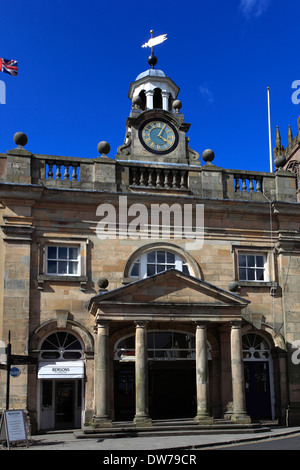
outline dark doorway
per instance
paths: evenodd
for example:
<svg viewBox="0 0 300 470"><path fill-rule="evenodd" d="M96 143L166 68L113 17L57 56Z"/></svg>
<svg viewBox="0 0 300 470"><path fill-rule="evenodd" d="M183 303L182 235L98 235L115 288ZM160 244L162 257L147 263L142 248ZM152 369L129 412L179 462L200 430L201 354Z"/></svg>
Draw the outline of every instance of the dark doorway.
<svg viewBox="0 0 300 470"><path fill-rule="evenodd" d="M149 405L151 418L158 419L170 419L194 417L196 414L196 396L195 365L194 361L178 361L169 363L159 362L154 362L150 364L149 371Z"/></svg>
<svg viewBox="0 0 300 470"><path fill-rule="evenodd" d="M149 414L152 419L171 419L192 417L196 416L196 394L195 371L195 361L177 361L155 362L149 362L149 374L148 378L149 386ZM115 419L119 421L128 420L133 420L135 413L135 362L120 363L115 363L115 395L114 399L115 405Z"/></svg>
<svg viewBox="0 0 300 470"><path fill-rule="evenodd" d="M271 409L270 383L269 374L269 363L266 361L245 361L244 364L245 384L246 406L247 413L253 418L263 418L271 419L272 414Z"/></svg>
<svg viewBox="0 0 300 470"><path fill-rule="evenodd" d="M75 383L71 381L70 382L58 381L56 382L55 399L55 405L56 403L55 412L55 429L70 429L74 427L74 387Z"/></svg>
<svg viewBox="0 0 300 470"><path fill-rule="evenodd" d="M115 366L115 420L133 420L135 413L135 363L116 363Z"/></svg>

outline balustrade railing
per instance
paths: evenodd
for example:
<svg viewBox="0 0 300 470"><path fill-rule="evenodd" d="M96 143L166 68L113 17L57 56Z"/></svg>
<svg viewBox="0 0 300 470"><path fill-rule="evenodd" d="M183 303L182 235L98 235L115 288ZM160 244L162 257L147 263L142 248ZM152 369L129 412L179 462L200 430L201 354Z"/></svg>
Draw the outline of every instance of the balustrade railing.
<svg viewBox="0 0 300 470"><path fill-rule="evenodd" d="M235 174L234 177L235 192L242 192L245 196L247 192L249 194L253 193L262 194L263 192L263 177L260 175L238 174Z"/></svg>
<svg viewBox="0 0 300 470"><path fill-rule="evenodd" d="M64 181L80 181L80 163L78 162L76 163L60 162L48 160L45 165L45 179L59 180Z"/></svg>
<svg viewBox="0 0 300 470"><path fill-rule="evenodd" d="M174 190L188 190L188 173L186 170L176 169L156 168L136 167L130 167L130 188L138 188Z"/></svg>
<svg viewBox="0 0 300 470"><path fill-rule="evenodd" d="M136 191L163 192L168 191L172 194L181 192L183 196L192 195L204 198L226 199L258 201L279 201L296 202L300 190L296 183L296 178L300 179L300 166L296 165L290 166L288 172L280 169L273 173L224 169L208 164L202 166L168 163L151 163L136 161L120 161L111 159L107 157L90 158L64 157L34 154L16 149L0 155L0 182L7 181L11 183L40 184L51 187L89 190L98 191Z"/></svg>

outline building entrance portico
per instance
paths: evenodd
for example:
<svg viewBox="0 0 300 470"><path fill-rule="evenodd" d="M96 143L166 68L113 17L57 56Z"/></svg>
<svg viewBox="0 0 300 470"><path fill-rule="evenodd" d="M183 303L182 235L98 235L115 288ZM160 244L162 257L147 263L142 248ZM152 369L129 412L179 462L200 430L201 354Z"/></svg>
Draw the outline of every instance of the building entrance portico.
<svg viewBox="0 0 300 470"><path fill-rule="evenodd" d="M91 299L89 310L95 317L96 334L95 399L96 406L93 424L95 428L109 425L115 419L121 392L124 399L124 389L120 391L120 372L125 388L125 398L135 404L133 421L137 426L150 425L152 417L150 410L156 415L166 399L163 395L163 378L169 377L171 385L167 391L170 395L169 404L177 393L173 408L174 417L181 413L180 389L185 394L190 394L190 412L194 409L196 423L212 424L214 415L218 417L226 411L227 404L232 401L233 407L231 418L234 422L249 423L250 419L246 412L241 334L241 310L249 304L245 299L176 270L169 270L151 277L137 281L118 289L103 293ZM185 368L186 380L192 384L182 388L182 375L178 373L178 380L181 384L176 384L176 369L181 361L192 364ZM151 342L168 335L170 342L169 347L162 348ZM188 338L187 343L178 348L174 348L174 339L180 340L183 331ZM226 330L227 354L221 354L221 336L223 343ZM118 379L113 379L114 361L118 358ZM208 337L212 337L216 346L210 352L208 346ZM165 366L166 372L163 376L161 364L171 362L177 366ZM226 373L231 366L231 380L229 385ZM127 332L129 348L125 347L124 338ZM172 394L172 389L177 385L177 392ZM182 301L183 296L189 299L188 303ZM163 353L166 358L162 361Z"/></svg>

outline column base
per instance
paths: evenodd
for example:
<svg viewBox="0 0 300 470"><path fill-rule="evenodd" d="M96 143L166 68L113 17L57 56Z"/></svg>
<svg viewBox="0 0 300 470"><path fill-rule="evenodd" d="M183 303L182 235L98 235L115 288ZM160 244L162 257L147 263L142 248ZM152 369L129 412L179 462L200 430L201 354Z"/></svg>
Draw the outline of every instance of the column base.
<svg viewBox="0 0 300 470"><path fill-rule="evenodd" d="M112 420L107 417L105 417L93 416L92 421L92 427L95 429L101 428L112 427Z"/></svg>
<svg viewBox="0 0 300 470"><path fill-rule="evenodd" d="M135 416L133 422L133 424L137 426L142 427L152 426L152 419L146 416Z"/></svg>
<svg viewBox="0 0 300 470"><path fill-rule="evenodd" d="M214 423L214 418L207 413L203 413L205 414L197 414L194 420L197 424L210 425Z"/></svg>
<svg viewBox="0 0 300 470"><path fill-rule="evenodd" d="M232 413L231 418L230 417L231 421L232 421L237 424L250 424L251 422L251 417L246 414Z"/></svg>

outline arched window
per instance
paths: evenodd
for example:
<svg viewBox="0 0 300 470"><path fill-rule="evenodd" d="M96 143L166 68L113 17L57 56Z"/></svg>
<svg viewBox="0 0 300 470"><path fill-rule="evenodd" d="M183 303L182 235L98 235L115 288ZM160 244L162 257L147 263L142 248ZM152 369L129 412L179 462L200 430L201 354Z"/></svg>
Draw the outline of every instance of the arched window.
<svg viewBox="0 0 300 470"><path fill-rule="evenodd" d="M153 108L156 109L162 109L162 94L161 89L157 88L154 89L153 102Z"/></svg>
<svg viewBox="0 0 300 470"><path fill-rule="evenodd" d="M148 359L152 361L181 360L195 360L195 336L190 333L186 333L175 331L149 331L147 334L147 347ZM135 360L135 334L123 338L118 341L115 346L115 354L114 359L120 361L126 362Z"/></svg>
<svg viewBox="0 0 300 470"><path fill-rule="evenodd" d="M141 104L140 106L142 110L145 110L146 108L146 97L145 90L142 90L139 94L141 100Z"/></svg>
<svg viewBox="0 0 300 470"><path fill-rule="evenodd" d="M141 256L135 260L131 267L129 271L129 276L135 278L145 278L159 273L171 269L176 269L186 274L190 274L189 268L187 262L179 255L170 251L158 250L142 253Z"/></svg>
<svg viewBox="0 0 300 470"><path fill-rule="evenodd" d="M49 335L43 342L41 346L41 351L40 355L42 359L63 360L71 360L80 359L82 356L82 346L79 340L72 334L68 332L59 331Z"/></svg>
<svg viewBox="0 0 300 470"><path fill-rule="evenodd" d="M260 335L255 333L250 333L243 336L242 341L243 356L244 360L263 360L265 361L271 359L270 351L270 347L266 340Z"/></svg>

